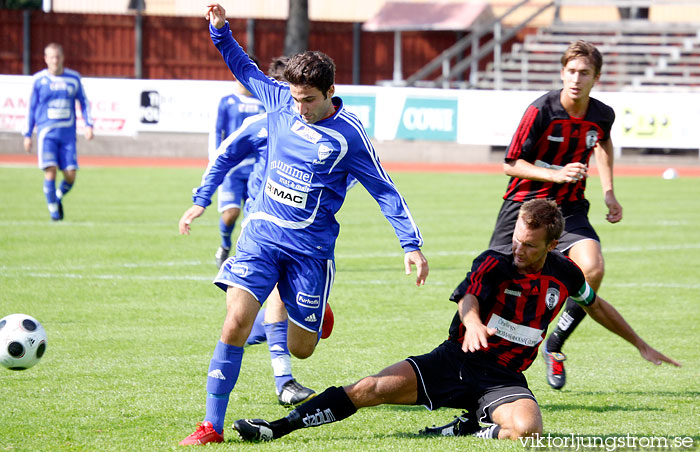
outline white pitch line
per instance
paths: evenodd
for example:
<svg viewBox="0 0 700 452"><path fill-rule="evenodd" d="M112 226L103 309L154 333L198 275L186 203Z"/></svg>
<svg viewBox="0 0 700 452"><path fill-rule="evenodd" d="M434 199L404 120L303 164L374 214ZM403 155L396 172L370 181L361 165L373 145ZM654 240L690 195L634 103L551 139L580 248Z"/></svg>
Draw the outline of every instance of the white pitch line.
<svg viewBox="0 0 700 452"><path fill-rule="evenodd" d="M199 281L212 282L214 278L210 276L164 275L151 276L143 275L117 275L113 274L93 275L87 275L72 273L59 273L25 272L20 275L4 272L0 272L0 277L17 277L46 278L57 279L62 278L75 279L120 280L177 281L187 280L188 281ZM700 289L700 283L687 284L659 282L621 283L613 283L605 283L605 287L642 288L657 288L682 289L695 290ZM384 285L396 283L396 279L374 279L370 280L336 280L335 285ZM444 286L450 284L446 282L433 280L428 282L429 285L436 286Z"/></svg>
<svg viewBox="0 0 700 452"><path fill-rule="evenodd" d="M169 281L174 280L179 281L184 280L212 282L214 278L210 276L206 277L202 276L170 275L151 276L143 275L116 275L112 274L100 275L87 275L72 273L41 273L35 272L23 273L20 275L0 272L0 277L19 277L17 276L36 278L50 278L55 279L59 278L78 279L120 280L142 280Z"/></svg>

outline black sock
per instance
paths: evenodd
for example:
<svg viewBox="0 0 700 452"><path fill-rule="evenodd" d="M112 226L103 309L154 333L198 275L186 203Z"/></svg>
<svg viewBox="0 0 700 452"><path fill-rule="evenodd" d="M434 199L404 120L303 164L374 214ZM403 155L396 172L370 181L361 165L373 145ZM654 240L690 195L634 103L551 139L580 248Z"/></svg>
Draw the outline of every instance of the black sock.
<svg viewBox="0 0 700 452"><path fill-rule="evenodd" d="M296 408L286 417L272 422L271 427L275 438L278 438L298 429L307 427L318 426L329 423L342 420L354 414L357 409L347 395L342 387L330 387L312 399Z"/></svg>
<svg viewBox="0 0 700 452"><path fill-rule="evenodd" d="M561 352L564 343L582 320L586 317L586 313L575 301L568 297L565 308L558 322L556 327L546 342L546 350L549 352Z"/></svg>

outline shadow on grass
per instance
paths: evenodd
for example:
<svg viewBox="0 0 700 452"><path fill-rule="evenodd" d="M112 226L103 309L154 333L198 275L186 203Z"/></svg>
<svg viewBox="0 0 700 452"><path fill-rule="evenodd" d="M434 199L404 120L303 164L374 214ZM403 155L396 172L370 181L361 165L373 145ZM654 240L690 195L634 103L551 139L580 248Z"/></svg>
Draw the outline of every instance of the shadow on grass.
<svg viewBox="0 0 700 452"><path fill-rule="evenodd" d="M577 391L576 393L583 396L621 395L638 396L668 397L679 397L686 398L691 397L696 398L700 398L700 391L644 391L640 390L634 391L617 390L613 391Z"/></svg>
<svg viewBox="0 0 700 452"><path fill-rule="evenodd" d="M665 411L663 408L613 405L599 406L601 405L586 406L578 404L548 404L540 404L541 411L574 411L581 410L599 413L608 412L623 412L646 411Z"/></svg>

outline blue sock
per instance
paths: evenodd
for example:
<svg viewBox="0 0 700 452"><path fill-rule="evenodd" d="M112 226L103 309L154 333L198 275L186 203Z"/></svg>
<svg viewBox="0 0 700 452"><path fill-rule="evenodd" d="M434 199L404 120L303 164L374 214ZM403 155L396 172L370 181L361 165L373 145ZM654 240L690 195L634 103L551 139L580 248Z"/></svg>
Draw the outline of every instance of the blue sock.
<svg viewBox="0 0 700 452"><path fill-rule="evenodd" d="M277 392L279 394L283 385L292 379L291 359L287 344L287 335L288 325L286 320L281 322L271 323L264 324L271 360Z"/></svg>
<svg viewBox="0 0 700 452"><path fill-rule="evenodd" d="M250 334L246 342L247 345L253 345L262 343L266 341L266 334L264 326L264 321L265 307L258 312L255 320Z"/></svg>
<svg viewBox="0 0 700 452"><path fill-rule="evenodd" d="M43 188L47 202L48 209L52 218L58 219L58 200L56 196L55 180L48 180L44 179Z"/></svg>
<svg viewBox="0 0 700 452"><path fill-rule="evenodd" d="M63 180L61 184L59 189L56 192L56 196L59 200L69 192L73 185L68 183L64 180Z"/></svg>
<svg viewBox="0 0 700 452"><path fill-rule="evenodd" d="M210 364L207 381L207 393L205 421L210 421L217 432L222 434L224 425L226 411L230 393L233 389L237 380L241 366L244 348L226 344L220 341L216 345Z"/></svg>
<svg viewBox="0 0 700 452"><path fill-rule="evenodd" d="M221 246L227 249L231 249L231 238L232 232L235 226L235 222L229 226L224 223L223 219L220 218L219 225L220 233L222 241Z"/></svg>

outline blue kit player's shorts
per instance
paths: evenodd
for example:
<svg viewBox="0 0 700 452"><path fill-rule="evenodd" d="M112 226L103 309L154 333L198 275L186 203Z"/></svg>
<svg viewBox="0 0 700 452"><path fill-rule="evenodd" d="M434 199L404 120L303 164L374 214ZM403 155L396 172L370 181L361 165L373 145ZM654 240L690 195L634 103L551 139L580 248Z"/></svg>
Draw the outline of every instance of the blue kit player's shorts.
<svg viewBox="0 0 700 452"><path fill-rule="evenodd" d="M276 284L282 299L288 312L289 320L305 330L312 332L320 332L326 305L335 276L335 265L333 260L314 258L273 246L259 245L243 234L238 242L235 256L225 261L213 283L225 291L230 286L238 287L252 294L261 304L265 301Z"/></svg>
<svg viewBox="0 0 700 452"><path fill-rule="evenodd" d="M237 168L232 168L227 174L223 182L219 187L217 196L218 202L218 212L222 212L234 208L240 209L243 202L247 197L247 184L250 171L241 171Z"/></svg>
<svg viewBox="0 0 700 452"><path fill-rule="evenodd" d="M59 140L52 138L43 137L39 133L38 146L38 156L39 160L38 165L40 169L45 169L49 167L55 166L62 170L77 170L78 166L77 161L76 140Z"/></svg>

